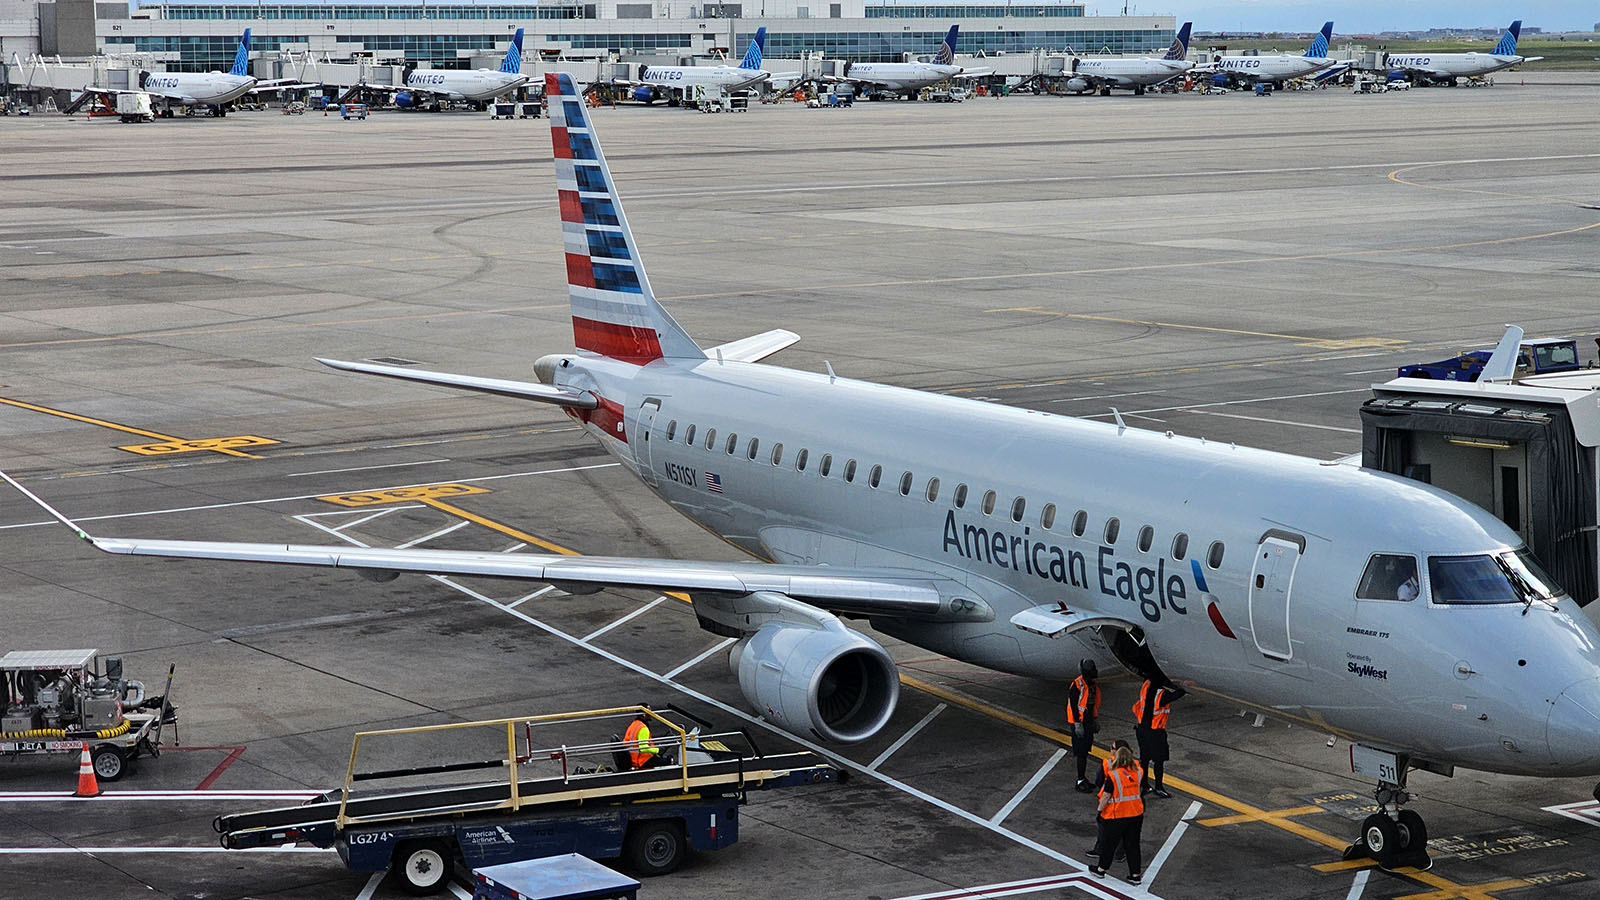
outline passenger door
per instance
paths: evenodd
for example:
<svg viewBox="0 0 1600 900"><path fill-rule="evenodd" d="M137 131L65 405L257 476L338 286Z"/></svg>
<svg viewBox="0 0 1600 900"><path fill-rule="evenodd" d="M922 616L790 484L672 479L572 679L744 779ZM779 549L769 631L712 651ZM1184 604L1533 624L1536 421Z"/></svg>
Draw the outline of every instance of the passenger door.
<svg viewBox="0 0 1600 900"><path fill-rule="evenodd" d="M1274 530L1266 533L1257 548L1251 578L1249 596L1249 615L1254 643L1259 653L1272 660L1289 661L1293 655L1289 616L1293 579L1305 542L1300 536Z"/></svg>
<svg viewBox="0 0 1600 900"><path fill-rule="evenodd" d="M634 433L637 438L634 448L635 461L641 478L647 485L654 487L657 483L657 478L654 472L652 459L653 421L662 404L659 398L648 397L641 404L636 414Z"/></svg>

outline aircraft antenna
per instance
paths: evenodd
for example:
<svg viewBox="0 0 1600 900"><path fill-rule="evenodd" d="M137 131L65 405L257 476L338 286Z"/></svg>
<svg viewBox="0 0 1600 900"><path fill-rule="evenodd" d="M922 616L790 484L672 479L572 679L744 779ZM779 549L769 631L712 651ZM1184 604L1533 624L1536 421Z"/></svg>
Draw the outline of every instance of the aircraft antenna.
<svg viewBox="0 0 1600 900"><path fill-rule="evenodd" d="M836 376L830 361L825 360L824 363L830 382L830 384L835 382Z"/></svg>
<svg viewBox="0 0 1600 900"><path fill-rule="evenodd" d="M1110 407L1112 413L1114 417L1118 430L1118 434L1121 435L1126 429L1126 425L1120 413L1116 407Z"/></svg>

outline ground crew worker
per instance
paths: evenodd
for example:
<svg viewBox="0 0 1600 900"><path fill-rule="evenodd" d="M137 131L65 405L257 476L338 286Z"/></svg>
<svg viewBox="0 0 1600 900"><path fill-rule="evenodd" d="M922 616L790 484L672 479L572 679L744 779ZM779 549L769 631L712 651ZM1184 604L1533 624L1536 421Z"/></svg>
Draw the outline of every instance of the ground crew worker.
<svg viewBox="0 0 1600 900"><path fill-rule="evenodd" d="M1112 753L1103 759L1094 786L1097 791L1103 791L1113 779L1112 764L1116 751L1131 748L1125 739L1118 739L1114 742ZM1105 838L1104 820L1097 811L1096 822L1096 842L1087 852L1087 857L1092 861L1098 858ZM1118 847L1115 854L1117 859L1125 858L1124 848Z"/></svg>
<svg viewBox="0 0 1600 900"><path fill-rule="evenodd" d="M1103 822L1103 832L1098 858L1089 869L1096 877L1104 877L1112 861L1114 851L1119 847L1125 849L1129 868L1128 883L1138 885L1142 878L1142 862L1139 844L1144 808L1140 792L1142 773L1130 748L1124 746L1116 749L1110 761L1110 779L1098 794L1098 813Z"/></svg>
<svg viewBox="0 0 1600 900"><path fill-rule="evenodd" d="M1091 793L1095 788L1086 778L1087 763L1093 747L1093 736L1098 729L1097 718L1102 694L1096 682L1097 668L1095 661L1087 658L1080 661L1080 676L1070 683L1066 708L1067 721L1071 727L1073 753L1076 759L1077 777L1077 790L1084 793Z"/></svg>
<svg viewBox="0 0 1600 900"><path fill-rule="evenodd" d="M647 715L641 711L629 725L624 737L624 742L629 748L630 760L634 769L642 769L657 764L659 760L659 748L653 744L647 720Z"/></svg>
<svg viewBox="0 0 1600 900"><path fill-rule="evenodd" d="M1167 729L1171 704L1185 695L1187 690L1174 685L1157 685L1152 679L1145 679L1132 707L1139 747L1139 761L1144 774L1143 791L1162 798L1171 798L1163 786L1163 764L1169 757L1169 750Z"/></svg>

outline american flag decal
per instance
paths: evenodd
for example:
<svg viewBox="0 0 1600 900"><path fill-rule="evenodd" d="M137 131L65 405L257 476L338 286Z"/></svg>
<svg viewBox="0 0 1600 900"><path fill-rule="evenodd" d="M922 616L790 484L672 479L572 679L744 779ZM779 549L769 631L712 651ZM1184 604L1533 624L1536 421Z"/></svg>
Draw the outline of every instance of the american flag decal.
<svg viewBox="0 0 1600 900"><path fill-rule="evenodd" d="M707 490L713 493L722 494L723 492L722 482L720 476L709 471L705 473L705 482Z"/></svg>

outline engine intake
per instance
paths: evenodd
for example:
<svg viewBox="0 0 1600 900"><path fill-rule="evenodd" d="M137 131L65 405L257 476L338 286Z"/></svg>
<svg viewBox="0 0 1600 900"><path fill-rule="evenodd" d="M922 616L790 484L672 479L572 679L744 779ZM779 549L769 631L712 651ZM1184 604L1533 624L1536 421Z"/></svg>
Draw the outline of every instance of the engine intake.
<svg viewBox="0 0 1600 900"><path fill-rule="evenodd" d="M770 622L736 645L729 659L746 699L765 717L789 731L832 742L856 742L870 737L885 725L897 705L899 686L897 667L887 652L877 643L832 619L819 626Z"/></svg>

